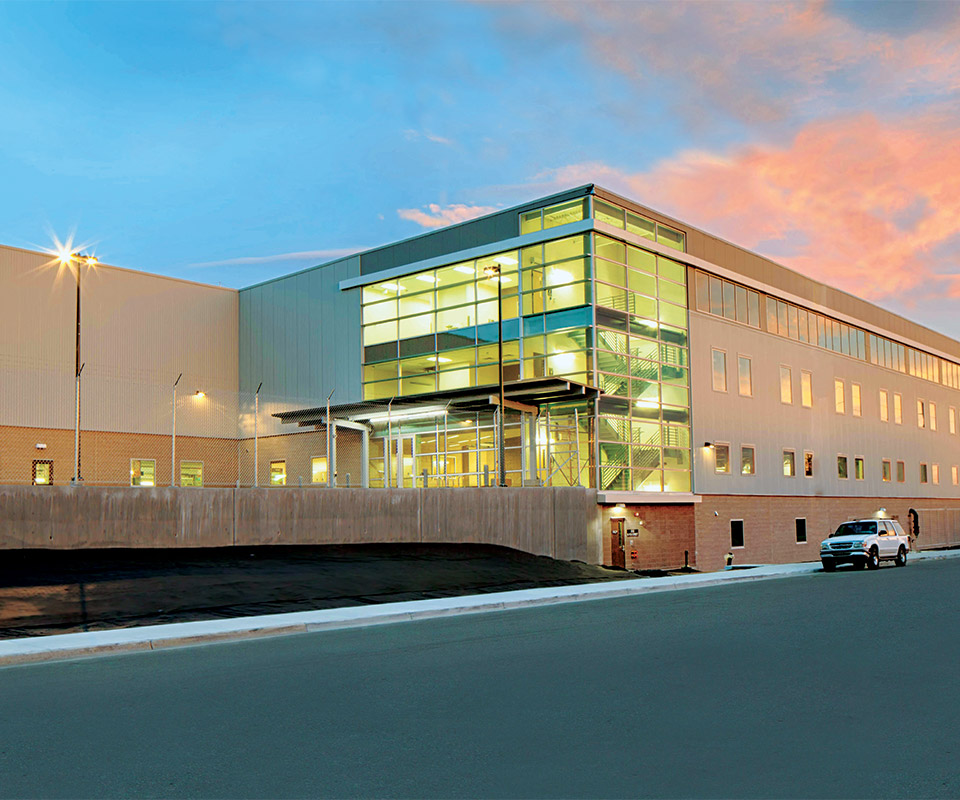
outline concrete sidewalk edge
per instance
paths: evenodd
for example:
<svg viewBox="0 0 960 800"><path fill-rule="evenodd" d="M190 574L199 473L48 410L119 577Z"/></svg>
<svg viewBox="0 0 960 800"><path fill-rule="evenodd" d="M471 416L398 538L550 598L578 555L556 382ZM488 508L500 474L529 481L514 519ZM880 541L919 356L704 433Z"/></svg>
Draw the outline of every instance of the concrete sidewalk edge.
<svg viewBox="0 0 960 800"><path fill-rule="evenodd" d="M179 623L14 639L0 641L0 667L11 665L230 641L253 638L395 623L456 615L633 596L811 574L822 571L819 561L794 564L760 566L756 568L655 578L628 579L623 581L521 590L487 594L237 618ZM960 550L916 552L911 560L936 560L960 556Z"/></svg>

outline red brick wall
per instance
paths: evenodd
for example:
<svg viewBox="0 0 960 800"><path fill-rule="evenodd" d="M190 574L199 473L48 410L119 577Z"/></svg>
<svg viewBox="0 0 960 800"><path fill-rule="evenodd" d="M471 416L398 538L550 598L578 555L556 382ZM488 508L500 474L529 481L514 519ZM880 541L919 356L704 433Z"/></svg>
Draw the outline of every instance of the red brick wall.
<svg viewBox="0 0 960 800"><path fill-rule="evenodd" d="M790 497L705 495L695 509L697 565L701 571L714 571L723 568L725 554L731 550L730 521L735 518L744 520L744 548L732 550L735 563L787 563L819 560L819 543L844 520L871 517L882 507L909 531L907 514L910 508L949 507L960 508L960 500L917 498ZM807 543L796 544L795 520L799 516L807 519Z"/></svg>
<svg viewBox="0 0 960 800"><path fill-rule="evenodd" d="M688 552L690 565L695 567L694 508L692 504L639 504L624 506L625 511L614 511L612 506L603 506L602 521L603 564L612 565L611 531L613 518L622 517L625 521L625 531L636 530L638 535L624 537L625 561L627 569L675 569L684 565L684 551ZM637 554L636 558L631 557L634 550Z"/></svg>

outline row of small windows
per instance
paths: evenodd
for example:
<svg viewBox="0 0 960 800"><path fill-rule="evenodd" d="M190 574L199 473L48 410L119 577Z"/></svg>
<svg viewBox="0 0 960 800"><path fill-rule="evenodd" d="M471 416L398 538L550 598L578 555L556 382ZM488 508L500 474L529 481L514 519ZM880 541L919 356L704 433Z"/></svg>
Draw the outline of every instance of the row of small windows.
<svg viewBox="0 0 960 800"><path fill-rule="evenodd" d="M960 390L960 365L876 335L764 294L766 313L766 331L846 355L932 382ZM759 293L716 276L696 270L696 308L700 311L755 327L760 328Z"/></svg>
<svg viewBox="0 0 960 800"><path fill-rule="evenodd" d="M839 453L836 458L837 479L865 480L865 459L861 456L850 457ZM731 474L731 445L723 443L713 443L708 446L714 456L714 472L719 475ZM741 445L739 471L742 476L753 476L757 474L756 449L754 445ZM783 448L782 453L782 476L787 477L797 477L797 452L791 448ZM940 484L940 465L920 462L918 475L920 484L927 484L932 479L933 484ZM802 476L809 478L814 477L815 465L815 456L813 451L802 451ZM885 482L892 481L894 462L890 459L881 459L881 479ZM906 462L897 460L896 465L897 482L906 482ZM951 477L953 485L960 485L960 466L954 464L951 468Z"/></svg>

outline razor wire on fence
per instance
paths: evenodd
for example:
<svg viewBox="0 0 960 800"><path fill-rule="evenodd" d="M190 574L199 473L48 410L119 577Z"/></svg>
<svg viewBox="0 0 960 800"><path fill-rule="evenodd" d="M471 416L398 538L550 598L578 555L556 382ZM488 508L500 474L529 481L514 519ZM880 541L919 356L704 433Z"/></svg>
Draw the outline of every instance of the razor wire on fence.
<svg viewBox="0 0 960 800"><path fill-rule="evenodd" d="M504 415L502 448L496 412L459 409L427 398L415 405L381 401L350 405L332 404L328 421L326 396L303 398L199 383L191 376L174 376L166 383L91 370L81 375L79 438L76 429L75 375L59 370L21 365L0 365L0 484L208 487L362 487L407 488L488 486L498 484L501 451L507 485L590 485L590 417L585 404L546 409L536 416L508 409Z"/></svg>

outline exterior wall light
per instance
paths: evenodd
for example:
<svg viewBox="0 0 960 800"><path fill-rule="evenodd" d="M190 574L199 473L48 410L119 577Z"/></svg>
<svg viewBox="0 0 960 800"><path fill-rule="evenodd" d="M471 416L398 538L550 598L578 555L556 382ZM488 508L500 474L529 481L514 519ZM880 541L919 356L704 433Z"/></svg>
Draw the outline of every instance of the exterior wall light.
<svg viewBox="0 0 960 800"><path fill-rule="evenodd" d="M201 390L197 390L193 396L197 399L202 399L206 397L206 393Z"/></svg>
<svg viewBox="0 0 960 800"><path fill-rule="evenodd" d="M704 448L712 449L715 446L710 442L705 442L703 445Z"/></svg>

